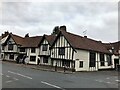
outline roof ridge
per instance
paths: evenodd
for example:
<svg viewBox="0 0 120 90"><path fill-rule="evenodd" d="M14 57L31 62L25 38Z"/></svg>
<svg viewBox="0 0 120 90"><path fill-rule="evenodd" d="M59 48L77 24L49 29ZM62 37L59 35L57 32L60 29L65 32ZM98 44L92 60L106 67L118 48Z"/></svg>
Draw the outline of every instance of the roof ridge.
<svg viewBox="0 0 120 90"><path fill-rule="evenodd" d="M87 40L91 40L99 43L100 42L102 43L102 41L98 41L99 40L92 39L87 37L87 38L86 37L75 34L74 33L66 32L67 33L78 37L89 39Z"/></svg>
<svg viewBox="0 0 120 90"><path fill-rule="evenodd" d="M18 35L11 33L9 34L17 37L22 38L24 39L25 38Z"/></svg>

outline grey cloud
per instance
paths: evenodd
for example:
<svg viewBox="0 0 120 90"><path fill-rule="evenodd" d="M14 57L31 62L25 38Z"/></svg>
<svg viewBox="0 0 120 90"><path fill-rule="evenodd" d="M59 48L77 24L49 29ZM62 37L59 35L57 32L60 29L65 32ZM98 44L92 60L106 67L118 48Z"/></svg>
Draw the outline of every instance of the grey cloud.
<svg viewBox="0 0 120 90"><path fill-rule="evenodd" d="M83 35L83 31L87 29L88 31L87 35L92 38L97 39L99 39L103 41L112 41L116 40L116 36L113 34L116 34L118 29L117 28L117 18L118 20L116 13L117 15L117 3L105 2L100 3L98 2L82 2L84 3L79 2L75 3L71 2L67 3L63 2L57 3L51 2L53 3L39 3L23 2L21 3L17 2L9 3L5 2L4 4L3 2L3 16L2 20L4 25L12 26L16 26L17 28L14 29L20 29L18 35L20 32L23 36L23 33L29 32L33 35L38 35L38 34L42 35L42 34L46 33L50 34L55 25L66 25L68 29L68 31L81 35ZM109 33L108 31L109 29Z"/></svg>

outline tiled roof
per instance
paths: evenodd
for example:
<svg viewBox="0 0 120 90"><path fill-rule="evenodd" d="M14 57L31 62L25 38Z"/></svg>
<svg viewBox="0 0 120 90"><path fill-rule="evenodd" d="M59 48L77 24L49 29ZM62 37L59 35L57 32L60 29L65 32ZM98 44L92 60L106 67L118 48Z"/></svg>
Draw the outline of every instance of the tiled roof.
<svg viewBox="0 0 120 90"><path fill-rule="evenodd" d="M120 47L120 41L112 43L102 43L105 45L108 50L112 50L112 46L114 48L113 52L114 51L113 53L116 55L120 54L119 53Z"/></svg>
<svg viewBox="0 0 120 90"><path fill-rule="evenodd" d="M65 37L73 48L77 49L90 50L100 52L106 53L110 53L109 50L107 50L105 46L99 41L93 40L86 37L84 37L70 33L69 32L61 31L62 35L66 36Z"/></svg>
<svg viewBox="0 0 120 90"><path fill-rule="evenodd" d="M45 37L49 43L51 46L54 41L56 37L55 35L45 35Z"/></svg>
<svg viewBox="0 0 120 90"><path fill-rule="evenodd" d="M42 36L28 37L21 37L17 35L10 33L9 36L10 37L14 40L16 44L21 45L23 47L38 47L39 44L42 38Z"/></svg>
<svg viewBox="0 0 120 90"><path fill-rule="evenodd" d="M22 45L23 44L24 38L14 34L10 33L11 37L12 37L16 44Z"/></svg>
<svg viewBox="0 0 120 90"><path fill-rule="evenodd" d="M42 36L36 36L34 37L28 37L24 38L24 41L22 47L38 47L39 44L42 38Z"/></svg>

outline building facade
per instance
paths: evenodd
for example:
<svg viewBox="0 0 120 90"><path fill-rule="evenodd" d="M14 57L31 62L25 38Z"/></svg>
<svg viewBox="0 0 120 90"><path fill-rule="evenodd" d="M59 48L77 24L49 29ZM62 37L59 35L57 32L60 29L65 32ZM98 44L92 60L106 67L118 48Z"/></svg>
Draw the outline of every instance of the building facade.
<svg viewBox="0 0 120 90"><path fill-rule="evenodd" d="M37 36L32 37L26 36L28 37L23 37L10 33L9 33L5 35L7 36L3 35L5 37L1 39L2 44L1 51L1 55L2 59L8 60L15 61L19 54L22 58L24 55L29 57L29 64L38 64L38 59L40 59L40 65L47 65L61 67L61 68L65 67L69 69L73 69L76 71L97 71L101 69L108 69L115 68L116 66L116 64L120 64L119 56L120 48L116 48L120 46L118 43L118 42L110 44L106 44L99 41L94 40L89 38L86 36L83 37L66 31L66 26L61 26L60 28L56 28L57 34L55 31L54 34L49 35ZM114 50L113 52L113 48L114 46ZM112 48L111 46L112 44Z"/></svg>
<svg viewBox="0 0 120 90"><path fill-rule="evenodd" d="M50 48L56 36L54 35L44 35L40 43L40 47L39 45L40 49L40 54L39 52L40 60L40 64L45 65L52 65L50 54Z"/></svg>
<svg viewBox="0 0 120 90"><path fill-rule="evenodd" d="M53 66L55 66L57 64L58 67L64 67L66 66L68 68L73 68L77 71L96 71L100 69L109 69L113 67L112 64L112 57L111 59L112 54L105 48L103 44L98 41L96 41L86 38L88 37L83 37L69 33L65 31L61 31L56 38L51 48L51 58ZM96 47L93 47L94 46Z"/></svg>

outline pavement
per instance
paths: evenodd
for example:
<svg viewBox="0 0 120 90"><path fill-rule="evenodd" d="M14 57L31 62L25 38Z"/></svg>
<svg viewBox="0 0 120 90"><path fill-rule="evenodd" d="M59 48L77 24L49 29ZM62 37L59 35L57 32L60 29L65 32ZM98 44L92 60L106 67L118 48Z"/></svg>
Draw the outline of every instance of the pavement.
<svg viewBox="0 0 120 90"><path fill-rule="evenodd" d="M64 73L64 69L62 68L57 68L57 71L55 71L55 67L51 66L45 66L47 65L43 66L45 65L41 65L27 64L27 65L20 63L22 64L18 64L14 61L10 62L12 61L3 61L5 64L5 62L8 63L6 62L13 63L16 65L18 65L22 67L34 69L39 70L45 71L56 72L60 73L71 74L76 73L71 71L72 70L66 69Z"/></svg>
<svg viewBox="0 0 120 90"><path fill-rule="evenodd" d="M79 88L107 88L111 90L111 88L116 88L117 90L120 83L119 73L116 71L107 71L89 72L76 72L72 74L66 73L60 73L56 72L46 71L39 69L33 69L28 65L25 66L23 65L7 62L2 62L2 73L1 71L0 76L2 76L2 88L42 88L40 89L46 88L50 89L49 88L53 89L53 88L61 90L69 90L71 87L72 89Z"/></svg>

